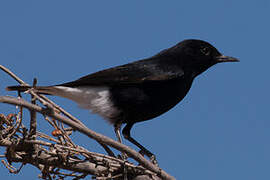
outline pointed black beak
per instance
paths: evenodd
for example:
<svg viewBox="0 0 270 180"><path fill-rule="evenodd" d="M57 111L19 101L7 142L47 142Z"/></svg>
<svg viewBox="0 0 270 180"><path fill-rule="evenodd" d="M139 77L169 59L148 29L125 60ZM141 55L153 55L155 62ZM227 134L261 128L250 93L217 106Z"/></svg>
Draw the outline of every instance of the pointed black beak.
<svg viewBox="0 0 270 180"><path fill-rule="evenodd" d="M228 56L220 55L221 56L217 56L216 59L217 63L224 62L238 62L240 61L236 58Z"/></svg>

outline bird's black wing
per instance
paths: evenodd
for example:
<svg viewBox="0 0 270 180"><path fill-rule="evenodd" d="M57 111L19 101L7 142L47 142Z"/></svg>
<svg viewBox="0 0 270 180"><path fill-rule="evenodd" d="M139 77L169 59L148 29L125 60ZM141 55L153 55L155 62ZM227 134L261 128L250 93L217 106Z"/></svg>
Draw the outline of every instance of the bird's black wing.
<svg viewBox="0 0 270 180"><path fill-rule="evenodd" d="M179 67L173 64L169 63L165 60L154 56L153 58L138 61L120 66L115 67L103 70L83 77L77 80L59 85L62 86L74 87L79 86L108 86L119 85L138 84L148 82L152 82L165 81L176 78L180 78L184 75L184 71Z"/></svg>

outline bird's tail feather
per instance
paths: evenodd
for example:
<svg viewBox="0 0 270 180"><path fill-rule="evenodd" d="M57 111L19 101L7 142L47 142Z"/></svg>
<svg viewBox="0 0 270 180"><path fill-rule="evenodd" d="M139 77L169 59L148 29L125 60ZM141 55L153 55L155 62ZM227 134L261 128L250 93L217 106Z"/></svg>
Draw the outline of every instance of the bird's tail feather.
<svg viewBox="0 0 270 180"><path fill-rule="evenodd" d="M7 89L5 90L10 91L18 91L22 92L27 90L31 88L30 86L9 86L5 88Z"/></svg>
<svg viewBox="0 0 270 180"><path fill-rule="evenodd" d="M23 92L28 90L32 88L33 88L33 90L37 93L42 94L53 95L55 94L55 90L54 86L38 86L34 87L28 86L9 86L5 88L7 89L5 90L10 91L18 91Z"/></svg>

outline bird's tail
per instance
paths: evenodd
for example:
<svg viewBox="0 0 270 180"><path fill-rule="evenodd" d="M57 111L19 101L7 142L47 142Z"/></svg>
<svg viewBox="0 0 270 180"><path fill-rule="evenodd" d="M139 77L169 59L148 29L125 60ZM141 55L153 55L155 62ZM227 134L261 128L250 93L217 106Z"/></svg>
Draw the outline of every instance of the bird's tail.
<svg viewBox="0 0 270 180"><path fill-rule="evenodd" d="M32 87L28 86L9 86L5 88L7 89L5 90L10 91L20 91L21 92L26 91Z"/></svg>
<svg viewBox="0 0 270 180"><path fill-rule="evenodd" d="M23 92L28 90L32 88L33 88L33 89L36 93L43 94L51 95L55 94L55 90L54 86L38 86L34 87L28 86L9 86L5 88L7 89L5 90L10 91L16 91Z"/></svg>

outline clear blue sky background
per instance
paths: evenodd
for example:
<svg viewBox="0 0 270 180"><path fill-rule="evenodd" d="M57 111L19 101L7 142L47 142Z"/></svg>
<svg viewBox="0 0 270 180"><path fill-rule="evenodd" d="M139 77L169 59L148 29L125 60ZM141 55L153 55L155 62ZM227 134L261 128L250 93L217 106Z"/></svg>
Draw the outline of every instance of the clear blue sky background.
<svg viewBox="0 0 270 180"><path fill-rule="evenodd" d="M132 134L136 139L155 153L161 167L178 179L189 180L236 180L240 179L251 180L270 180L270 143L269 94L270 90L269 79L270 60L269 56L270 28L269 20L270 14L270 0L244 1L227 0L215 1L208 0L200 1L189 0L179 1L122 1L118 0L110 1L72 1L68 0L48 1L2 1L0 3L0 64L9 68L30 84L33 78L37 76L39 85L50 85L77 79L81 76L103 69L151 56L163 49L171 46L185 39L196 38L208 41L217 47L223 54L238 57L242 61L238 63L217 64L195 80L189 93L181 103L167 113L153 120L136 124L133 129ZM51 98L70 112L85 122L87 126L98 132L114 138L113 128L98 116L89 114L86 110L79 109L73 102L59 98ZM39 171L29 165L23 168L19 175L10 175L7 169L1 164L0 169L1 179L36 179ZM78 143L86 146L89 150L102 152L100 148L91 140L75 132L73 136ZM15 85L15 81L4 73L0 71L0 95L16 95L3 89L8 85ZM0 113L11 112L15 111L14 107L0 104ZM41 132L49 126L40 119L38 123ZM4 149L0 148L3 155ZM127 145L132 145L125 141Z"/></svg>

